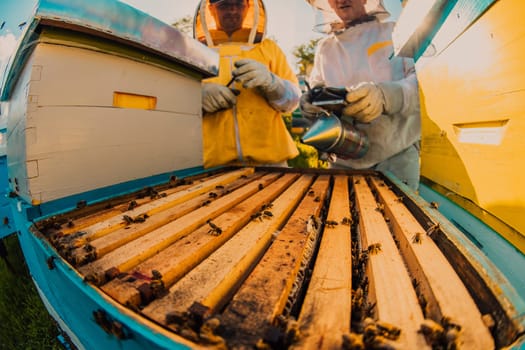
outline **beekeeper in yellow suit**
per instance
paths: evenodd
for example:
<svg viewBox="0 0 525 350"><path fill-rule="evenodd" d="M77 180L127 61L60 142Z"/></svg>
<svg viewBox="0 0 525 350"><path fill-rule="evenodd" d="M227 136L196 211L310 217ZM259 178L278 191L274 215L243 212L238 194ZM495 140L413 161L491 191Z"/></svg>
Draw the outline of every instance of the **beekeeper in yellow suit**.
<svg viewBox="0 0 525 350"><path fill-rule="evenodd" d="M282 113L294 110L298 105L300 94L297 79L289 65L283 52L273 40L264 38L266 25L266 13L262 0L202 0L197 10L194 25L194 37L208 46L216 49L220 54L219 76L203 81L202 93L204 156L204 167L210 167L227 164L262 165L285 165L286 161L298 155L297 149L282 119Z"/></svg>

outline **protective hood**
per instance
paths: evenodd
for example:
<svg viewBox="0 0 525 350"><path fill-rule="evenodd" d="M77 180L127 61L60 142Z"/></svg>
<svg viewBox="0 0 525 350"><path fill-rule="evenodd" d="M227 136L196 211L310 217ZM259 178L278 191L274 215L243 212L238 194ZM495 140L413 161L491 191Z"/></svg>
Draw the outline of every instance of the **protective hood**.
<svg viewBox="0 0 525 350"><path fill-rule="evenodd" d="M305 0L314 8L315 18L314 30L323 33L330 33L339 31L344 29L344 24L329 4L328 0ZM365 4L365 10L369 16L373 16L381 20L388 18L390 14L383 5L383 0L367 0Z"/></svg>
<svg viewBox="0 0 525 350"><path fill-rule="evenodd" d="M208 46L212 47L225 42L232 42L252 44L261 42L266 33L266 12L262 0L247 0L248 8L241 27L230 36L225 32L221 30L216 18L214 16L211 6L216 6L225 0L201 0L196 10L194 21L193 32L194 38Z"/></svg>

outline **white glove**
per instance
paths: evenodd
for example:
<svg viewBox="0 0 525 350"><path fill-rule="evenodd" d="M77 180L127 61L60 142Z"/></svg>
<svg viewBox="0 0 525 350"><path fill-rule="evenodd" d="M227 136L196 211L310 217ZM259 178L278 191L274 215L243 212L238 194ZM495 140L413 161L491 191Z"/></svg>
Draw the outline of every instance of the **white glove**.
<svg viewBox="0 0 525 350"><path fill-rule="evenodd" d="M400 111L403 103L403 92L400 84L393 82L376 84L369 82L362 82L355 86L347 88L348 92L346 96L346 100L349 105L343 109L342 115L344 120L345 117L351 117L360 122L369 123L384 113L389 114L394 114Z"/></svg>
<svg viewBox="0 0 525 350"><path fill-rule="evenodd" d="M270 88L275 81L275 76L269 71L267 67L260 63L252 59L242 59L235 62L235 67L238 67L232 73L236 80L236 81L241 82L244 88L254 88L258 87L265 91L267 90L271 90Z"/></svg>
<svg viewBox="0 0 525 350"><path fill-rule="evenodd" d="M208 113L212 113L223 109L227 109L231 108L235 105L236 101L236 97L234 93L227 87L223 85L212 83L204 83L202 87L202 107L204 111Z"/></svg>
<svg viewBox="0 0 525 350"><path fill-rule="evenodd" d="M325 114L325 113L322 107L316 106L311 103L311 98L310 91L304 92L300 99L300 106L301 112L304 117L309 119L311 120L315 119L321 114Z"/></svg>

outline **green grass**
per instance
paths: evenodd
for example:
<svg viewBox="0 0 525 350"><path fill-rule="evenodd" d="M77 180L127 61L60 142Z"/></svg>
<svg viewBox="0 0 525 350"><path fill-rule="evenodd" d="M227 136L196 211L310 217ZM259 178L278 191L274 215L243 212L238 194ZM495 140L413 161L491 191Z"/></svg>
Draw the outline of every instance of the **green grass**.
<svg viewBox="0 0 525 350"><path fill-rule="evenodd" d="M30 277L16 235L12 235L4 239L8 254L6 260L0 258L0 349L11 350L29 349L33 350L44 349L65 349L57 339L59 332L57 327L45 308Z"/></svg>

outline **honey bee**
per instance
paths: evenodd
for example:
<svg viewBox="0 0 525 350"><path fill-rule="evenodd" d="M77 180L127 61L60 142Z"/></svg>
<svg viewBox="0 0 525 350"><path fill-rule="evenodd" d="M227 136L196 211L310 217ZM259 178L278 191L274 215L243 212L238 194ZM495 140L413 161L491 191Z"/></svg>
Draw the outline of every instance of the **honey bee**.
<svg viewBox="0 0 525 350"><path fill-rule="evenodd" d="M123 221L124 221L126 225L128 225L132 223L133 223L133 218L127 215L124 215L123 217Z"/></svg>
<svg viewBox="0 0 525 350"><path fill-rule="evenodd" d="M259 219L257 220L262 221L262 213L259 211L251 215L251 220Z"/></svg>
<svg viewBox="0 0 525 350"><path fill-rule="evenodd" d="M437 202L432 201L431 203L430 201L430 206L435 209L438 209L439 207L439 203Z"/></svg>
<svg viewBox="0 0 525 350"><path fill-rule="evenodd" d="M273 204L271 203L265 203L267 204L263 204L261 207L262 212L263 211L267 209L271 209L273 206Z"/></svg>
<svg viewBox="0 0 525 350"><path fill-rule="evenodd" d="M258 185L258 189L260 190L264 189L264 184L260 183Z"/></svg>
<svg viewBox="0 0 525 350"><path fill-rule="evenodd" d="M314 196L315 195L315 191L313 190L309 190L307 194L309 196Z"/></svg>
<svg viewBox="0 0 525 350"><path fill-rule="evenodd" d="M346 225L350 225L352 223L352 219L347 217L344 217L341 222L341 224Z"/></svg>
<svg viewBox="0 0 525 350"><path fill-rule="evenodd" d="M219 196L214 192L210 192L209 195L210 198L216 198Z"/></svg>
<svg viewBox="0 0 525 350"><path fill-rule="evenodd" d="M263 218L269 218L273 217L273 213L272 212L268 210L264 210L262 216L263 214Z"/></svg>
<svg viewBox="0 0 525 350"><path fill-rule="evenodd" d="M208 233L215 236L220 236L218 235L222 234L222 229L213 223L210 218L207 222L210 227L210 228L208 231Z"/></svg>
<svg viewBox="0 0 525 350"><path fill-rule="evenodd" d="M401 329L398 327L389 323L381 321L376 321L376 326L378 330L381 335L388 339L394 340L398 339L401 333Z"/></svg>
<svg viewBox="0 0 525 350"><path fill-rule="evenodd" d="M423 237L423 233L419 232L416 232L414 236L412 238L412 242L418 244L422 244Z"/></svg>
<svg viewBox="0 0 525 350"><path fill-rule="evenodd" d="M49 256L51 257L47 258L46 262L49 270L53 270L55 267L55 261L54 263L55 257L53 256Z"/></svg>
<svg viewBox="0 0 525 350"><path fill-rule="evenodd" d="M384 205L381 203L377 203L376 211L378 211L382 213L384 210Z"/></svg>
<svg viewBox="0 0 525 350"><path fill-rule="evenodd" d="M337 225L338 225L338 222L333 220L327 220L325 223L326 227L333 228Z"/></svg>
<svg viewBox="0 0 525 350"><path fill-rule="evenodd" d="M144 214L141 214L135 217L133 220L134 223L139 223L147 221L145 220L149 217L146 213L142 213Z"/></svg>
<svg viewBox="0 0 525 350"><path fill-rule="evenodd" d="M217 317L213 317L206 320L201 327L199 331L199 338L207 343L216 345L221 348L226 348L225 341L222 337L216 334L216 330L220 327L220 321Z"/></svg>
<svg viewBox="0 0 525 350"><path fill-rule="evenodd" d="M368 253L371 255L377 254L382 251L382 248L381 243L373 243L368 246Z"/></svg>
<svg viewBox="0 0 525 350"><path fill-rule="evenodd" d="M423 334L430 342L430 343L434 343L438 341L442 338L444 334L444 330L442 326L438 323L434 321L431 319L424 319L423 322L420 326L419 332Z"/></svg>
<svg viewBox="0 0 525 350"><path fill-rule="evenodd" d="M220 190L224 189L224 186L223 185L218 185L214 187L218 190Z"/></svg>
<svg viewBox="0 0 525 350"><path fill-rule="evenodd" d="M152 277L152 279L158 280L162 279L162 274L157 270L153 270L151 271Z"/></svg>
<svg viewBox="0 0 525 350"><path fill-rule="evenodd" d="M357 334L352 332L347 334L343 334L342 338L343 338L342 344L343 349L352 350L363 350L365 349L365 345L363 339L363 335L361 334Z"/></svg>
<svg viewBox="0 0 525 350"><path fill-rule="evenodd" d="M137 202L134 200L132 200L129 204L127 210L131 210L138 206Z"/></svg>
<svg viewBox="0 0 525 350"><path fill-rule="evenodd" d="M457 323L453 321L451 317L447 316L443 316L441 320L441 323L444 328L448 330L449 329L455 329L458 331L460 331L462 327Z"/></svg>

